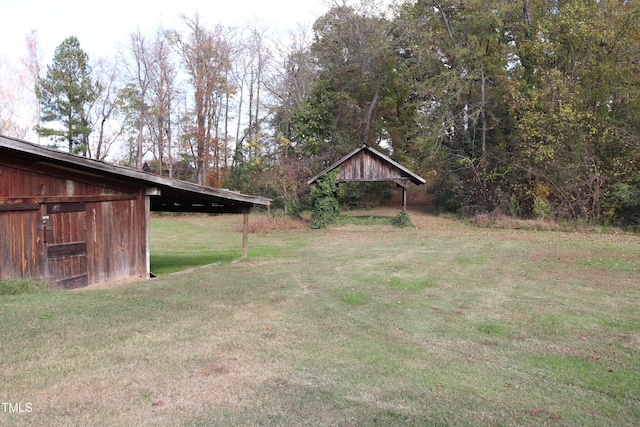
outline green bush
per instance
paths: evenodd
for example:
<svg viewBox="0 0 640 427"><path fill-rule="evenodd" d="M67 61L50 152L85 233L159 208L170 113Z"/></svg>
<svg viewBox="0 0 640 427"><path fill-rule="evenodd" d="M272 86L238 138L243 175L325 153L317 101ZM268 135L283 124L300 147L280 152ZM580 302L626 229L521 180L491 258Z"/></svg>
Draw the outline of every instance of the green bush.
<svg viewBox="0 0 640 427"><path fill-rule="evenodd" d="M543 184L537 183L534 191L533 212L535 219L543 219L547 217L551 212L552 207L548 199L550 192L549 188Z"/></svg>
<svg viewBox="0 0 640 427"><path fill-rule="evenodd" d="M640 223L640 188L626 183L615 183L607 189L606 196L606 200L604 204L605 216L609 223L624 225L631 225Z"/></svg>
<svg viewBox="0 0 640 427"><path fill-rule="evenodd" d="M411 218L405 211L401 211L399 214L392 218L391 223L395 226L402 228L407 227L416 227L411 219Z"/></svg>
<svg viewBox="0 0 640 427"><path fill-rule="evenodd" d="M300 208L300 204L293 198L288 197L283 199L283 205L285 214L289 217L295 219L302 219Z"/></svg>
<svg viewBox="0 0 640 427"><path fill-rule="evenodd" d="M336 197L337 189L336 177L337 175L337 170L328 173L317 181L311 190L312 196L313 209L310 228L315 229L325 228L336 223L340 210L338 201Z"/></svg>
<svg viewBox="0 0 640 427"><path fill-rule="evenodd" d="M437 213L450 213L461 212L464 205L465 205L464 198L462 195L463 191L461 180L453 174L440 176L432 181L428 190L434 197L432 205L432 209Z"/></svg>

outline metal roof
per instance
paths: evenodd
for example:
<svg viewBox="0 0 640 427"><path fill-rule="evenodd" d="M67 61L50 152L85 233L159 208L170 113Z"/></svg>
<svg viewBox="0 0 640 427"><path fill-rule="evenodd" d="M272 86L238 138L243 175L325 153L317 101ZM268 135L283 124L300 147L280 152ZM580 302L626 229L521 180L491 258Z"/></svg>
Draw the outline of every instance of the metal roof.
<svg viewBox="0 0 640 427"><path fill-rule="evenodd" d="M228 213L238 213L243 212L255 205L268 205L271 200L263 197L248 195L233 191L203 186L179 180L160 176L130 168L83 157L13 138L0 136L0 151L19 153L39 163L48 165L59 169L68 170L95 178L114 179L138 188L143 187L157 190L149 193L151 197L151 211L157 211Z"/></svg>

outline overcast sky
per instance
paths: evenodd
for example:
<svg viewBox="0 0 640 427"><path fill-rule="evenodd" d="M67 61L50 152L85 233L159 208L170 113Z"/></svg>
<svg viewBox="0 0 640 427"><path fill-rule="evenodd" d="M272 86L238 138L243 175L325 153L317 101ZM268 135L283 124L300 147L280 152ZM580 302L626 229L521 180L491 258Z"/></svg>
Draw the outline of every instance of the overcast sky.
<svg viewBox="0 0 640 427"><path fill-rule="evenodd" d="M32 30L37 30L38 39L44 55L44 64L50 64L56 47L71 35L78 37L81 46L92 60L102 57L114 57L119 44L126 44L130 34L139 28L143 34L149 34L161 24L167 28L180 29L180 14L192 17L197 10L202 23L209 25L220 23L224 25L241 25L257 21L264 28L285 32L299 24L310 27L317 17L327 11L333 0L108 0L99 2L91 0L0 0L0 14L3 18L0 27L0 59L14 61L26 54L25 35Z"/></svg>

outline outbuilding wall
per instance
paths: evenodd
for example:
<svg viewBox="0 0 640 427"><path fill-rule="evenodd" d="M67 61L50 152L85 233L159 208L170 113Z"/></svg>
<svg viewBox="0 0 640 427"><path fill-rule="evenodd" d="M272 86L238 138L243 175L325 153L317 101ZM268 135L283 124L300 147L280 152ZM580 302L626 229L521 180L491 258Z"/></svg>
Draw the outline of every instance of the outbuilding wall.
<svg viewBox="0 0 640 427"><path fill-rule="evenodd" d="M347 159L341 165L337 177L338 182L388 181L394 179L403 178L399 171L390 164L371 154L369 151L364 150Z"/></svg>
<svg viewBox="0 0 640 427"><path fill-rule="evenodd" d="M147 276L146 247L147 217L145 213L145 189L133 188L128 183L107 180L103 177L42 162L38 162L16 155L3 155L0 159L0 280L16 278L46 278L56 286L70 288L133 277L143 277Z"/></svg>

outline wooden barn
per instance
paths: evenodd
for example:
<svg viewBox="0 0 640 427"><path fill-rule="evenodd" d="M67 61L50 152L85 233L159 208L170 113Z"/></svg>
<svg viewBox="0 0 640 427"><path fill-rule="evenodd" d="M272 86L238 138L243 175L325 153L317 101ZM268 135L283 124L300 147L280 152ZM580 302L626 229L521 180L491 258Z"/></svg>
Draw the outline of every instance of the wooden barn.
<svg viewBox="0 0 640 427"><path fill-rule="evenodd" d="M149 247L149 211L221 213L241 213L245 215L245 225L252 206L269 204L268 199L197 185L73 155L15 139L0 136L0 280L20 278L47 278L55 287L76 288L93 284L136 277L148 278L150 274ZM243 244L243 257L247 249Z"/></svg>
<svg viewBox="0 0 640 427"><path fill-rule="evenodd" d="M374 149L366 145L362 145L357 149L348 154L325 170L308 181L309 186L317 180L334 169L339 168L337 176L337 183L356 182L390 181L394 182L403 189L403 209L406 210L406 193L408 182L412 182L417 185L425 184L426 180Z"/></svg>

